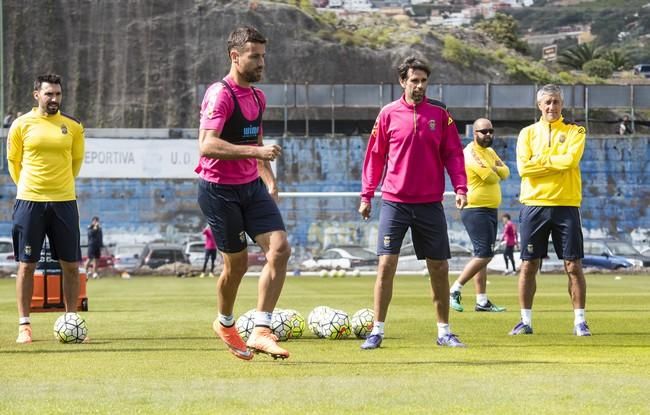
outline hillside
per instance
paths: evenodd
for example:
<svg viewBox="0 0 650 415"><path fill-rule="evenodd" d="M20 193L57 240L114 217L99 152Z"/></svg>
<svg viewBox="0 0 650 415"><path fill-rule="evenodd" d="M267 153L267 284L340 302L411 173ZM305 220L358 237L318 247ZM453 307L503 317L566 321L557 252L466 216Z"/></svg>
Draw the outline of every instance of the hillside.
<svg viewBox="0 0 650 415"><path fill-rule="evenodd" d="M385 17L350 23L326 14L318 14L311 8L266 1L172 0L134 0L127 2L84 2L61 0L44 3L4 0L5 78L5 106L8 111L24 111L32 105L30 90L33 77L40 72L55 71L64 77L65 110L81 118L87 127L119 127L140 128L163 127L195 127L197 123L197 85L210 83L224 75L229 67L225 46L227 34L236 25L248 24L256 26L268 37L266 82L357 83L396 82L395 65L405 56L415 53L426 56L433 64L432 81L450 83L504 82L542 80L551 76L542 68L529 65L528 61L470 30L417 27L411 23ZM34 16L38 16L38 26L34 22Z"/></svg>

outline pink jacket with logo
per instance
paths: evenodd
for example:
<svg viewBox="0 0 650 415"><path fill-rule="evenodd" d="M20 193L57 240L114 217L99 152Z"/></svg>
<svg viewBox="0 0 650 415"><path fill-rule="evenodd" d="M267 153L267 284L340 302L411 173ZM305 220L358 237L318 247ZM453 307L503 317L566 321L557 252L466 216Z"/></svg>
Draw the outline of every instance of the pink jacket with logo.
<svg viewBox="0 0 650 415"><path fill-rule="evenodd" d="M442 201L445 188L444 168L448 171L454 191L458 194L467 194L467 180L464 163L463 148L454 122L442 102L426 98L416 105L408 104L403 95L400 99L385 106L380 112L370 136L363 167L361 200L367 203L371 200L377 187L381 182L382 199L389 201L408 203L426 203Z"/></svg>

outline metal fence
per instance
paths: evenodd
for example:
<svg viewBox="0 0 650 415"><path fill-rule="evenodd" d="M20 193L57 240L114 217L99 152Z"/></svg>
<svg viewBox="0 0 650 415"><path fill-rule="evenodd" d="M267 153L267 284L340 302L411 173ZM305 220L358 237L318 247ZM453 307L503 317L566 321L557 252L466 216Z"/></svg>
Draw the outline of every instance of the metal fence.
<svg viewBox="0 0 650 415"><path fill-rule="evenodd" d="M399 84L309 84L284 83L286 84L262 84L258 86L266 93L268 108L284 109L286 118L287 111L293 109L324 109L329 108L333 111L337 108L379 108L401 96L403 90ZM427 91L428 97L440 100L453 109L480 109L488 118L494 109L536 109L536 92L540 85L487 84L429 84ZM628 84L624 85L560 85L563 91L565 109L575 109L584 111L585 122L589 122L589 112L598 109L613 109L624 110L634 123L636 110L650 109L650 85ZM197 99L201 101L207 85L200 85L197 91Z"/></svg>

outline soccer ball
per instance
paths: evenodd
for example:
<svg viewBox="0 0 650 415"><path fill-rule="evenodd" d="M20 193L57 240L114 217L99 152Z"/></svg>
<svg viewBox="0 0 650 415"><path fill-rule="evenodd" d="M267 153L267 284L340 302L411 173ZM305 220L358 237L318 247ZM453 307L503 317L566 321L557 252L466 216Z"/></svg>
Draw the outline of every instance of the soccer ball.
<svg viewBox="0 0 650 415"><path fill-rule="evenodd" d="M305 329L306 323L304 317L300 313L295 310L289 309L285 310L289 316L289 321L292 327L291 332L291 338L298 338L302 337Z"/></svg>
<svg viewBox="0 0 650 415"><path fill-rule="evenodd" d="M356 269L355 268L352 272L352 276L355 277L360 277L361 275L361 274L360 270Z"/></svg>
<svg viewBox="0 0 650 415"><path fill-rule="evenodd" d="M348 337L351 333L351 329L348 314L341 310L331 309L323 314L320 321L319 330L322 337L334 340L342 339Z"/></svg>
<svg viewBox="0 0 650 415"><path fill-rule="evenodd" d="M346 271L341 269L336 271L336 277L340 278L344 278L346 275Z"/></svg>
<svg viewBox="0 0 650 415"><path fill-rule="evenodd" d="M323 269L319 272L319 276L322 278L326 278L328 275L328 271Z"/></svg>
<svg viewBox="0 0 650 415"><path fill-rule="evenodd" d="M307 321L307 325L312 333L318 337L323 337L320 332L320 322L322 318L323 314L332 309L326 306L318 306L309 313Z"/></svg>
<svg viewBox="0 0 650 415"><path fill-rule="evenodd" d="M255 326L254 321L254 317L255 309L251 309L239 317L236 322L236 327L238 332L245 342L250 336Z"/></svg>
<svg viewBox="0 0 650 415"><path fill-rule="evenodd" d="M58 318L54 323L53 332L56 339L63 343L81 343L87 338L87 328L85 320L81 316L73 312L65 313Z"/></svg>
<svg viewBox="0 0 650 415"><path fill-rule="evenodd" d="M271 327L272 332L277 336L279 341L284 341L288 340L291 336L293 327L290 321L291 315L284 310L280 309L275 309L272 316Z"/></svg>
<svg viewBox="0 0 650 415"><path fill-rule="evenodd" d="M372 330L374 323L374 311L368 308L364 308L359 310L354 314L350 320L352 330L357 338L364 339L369 335Z"/></svg>

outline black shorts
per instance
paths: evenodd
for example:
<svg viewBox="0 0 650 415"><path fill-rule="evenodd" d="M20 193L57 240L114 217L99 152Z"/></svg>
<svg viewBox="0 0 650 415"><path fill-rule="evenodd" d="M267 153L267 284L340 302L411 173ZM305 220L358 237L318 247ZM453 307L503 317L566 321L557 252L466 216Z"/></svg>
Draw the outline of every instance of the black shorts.
<svg viewBox="0 0 650 415"><path fill-rule="evenodd" d="M262 180L258 178L252 182L240 185L230 185L218 184L199 179L198 190L198 202L202 211L213 231L214 238L219 250L226 253L238 253L247 247L246 233L254 240L258 235L274 231L285 231L285 226L277 205L270 195L266 186Z"/></svg>
<svg viewBox="0 0 650 415"><path fill-rule="evenodd" d="M70 262L77 262L81 260L79 220L79 216L76 201L48 202L39 202L20 200L16 200L12 218L13 222L12 233L15 257L18 261L30 263L38 262L45 236L47 235L49 241L52 259Z"/></svg>
<svg viewBox="0 0 650 415"><path fill-rule="evenodd" d="M478 258L490 258L494 256L494 244L496 239L498 218L497 217L497 209L493 208L484 208L464 208L461 212L461 218L473 245L473 255Z"/></svg>
<svg viewBox="0 0 650 415"><path fill-rule="evenodd" d="M101 256L101 246L99 245L88 245L87 250L87 257L90 259L99 259Z"/></svg>
<svg viewBox="0 0 650 415"><path fill-rule="evenodd" d="M552 237L554 248L559 259L573 260L584 258L583 236L581 224L580 211L578 207L562 206L524 206L520 212L520 234L521 260L527 260L543 258L547 256L549 235Z"/></svg>
<svg viewBox="0 0 650 415"><path fill-rule="evenodd" d="M444 260L451 258L447 230L447 225L443 207L440 202L419 204L409 204L381 200L377 249L377 255L398 254L400 250L406 231L410 228L415 252L418 259Z"/></svg>

